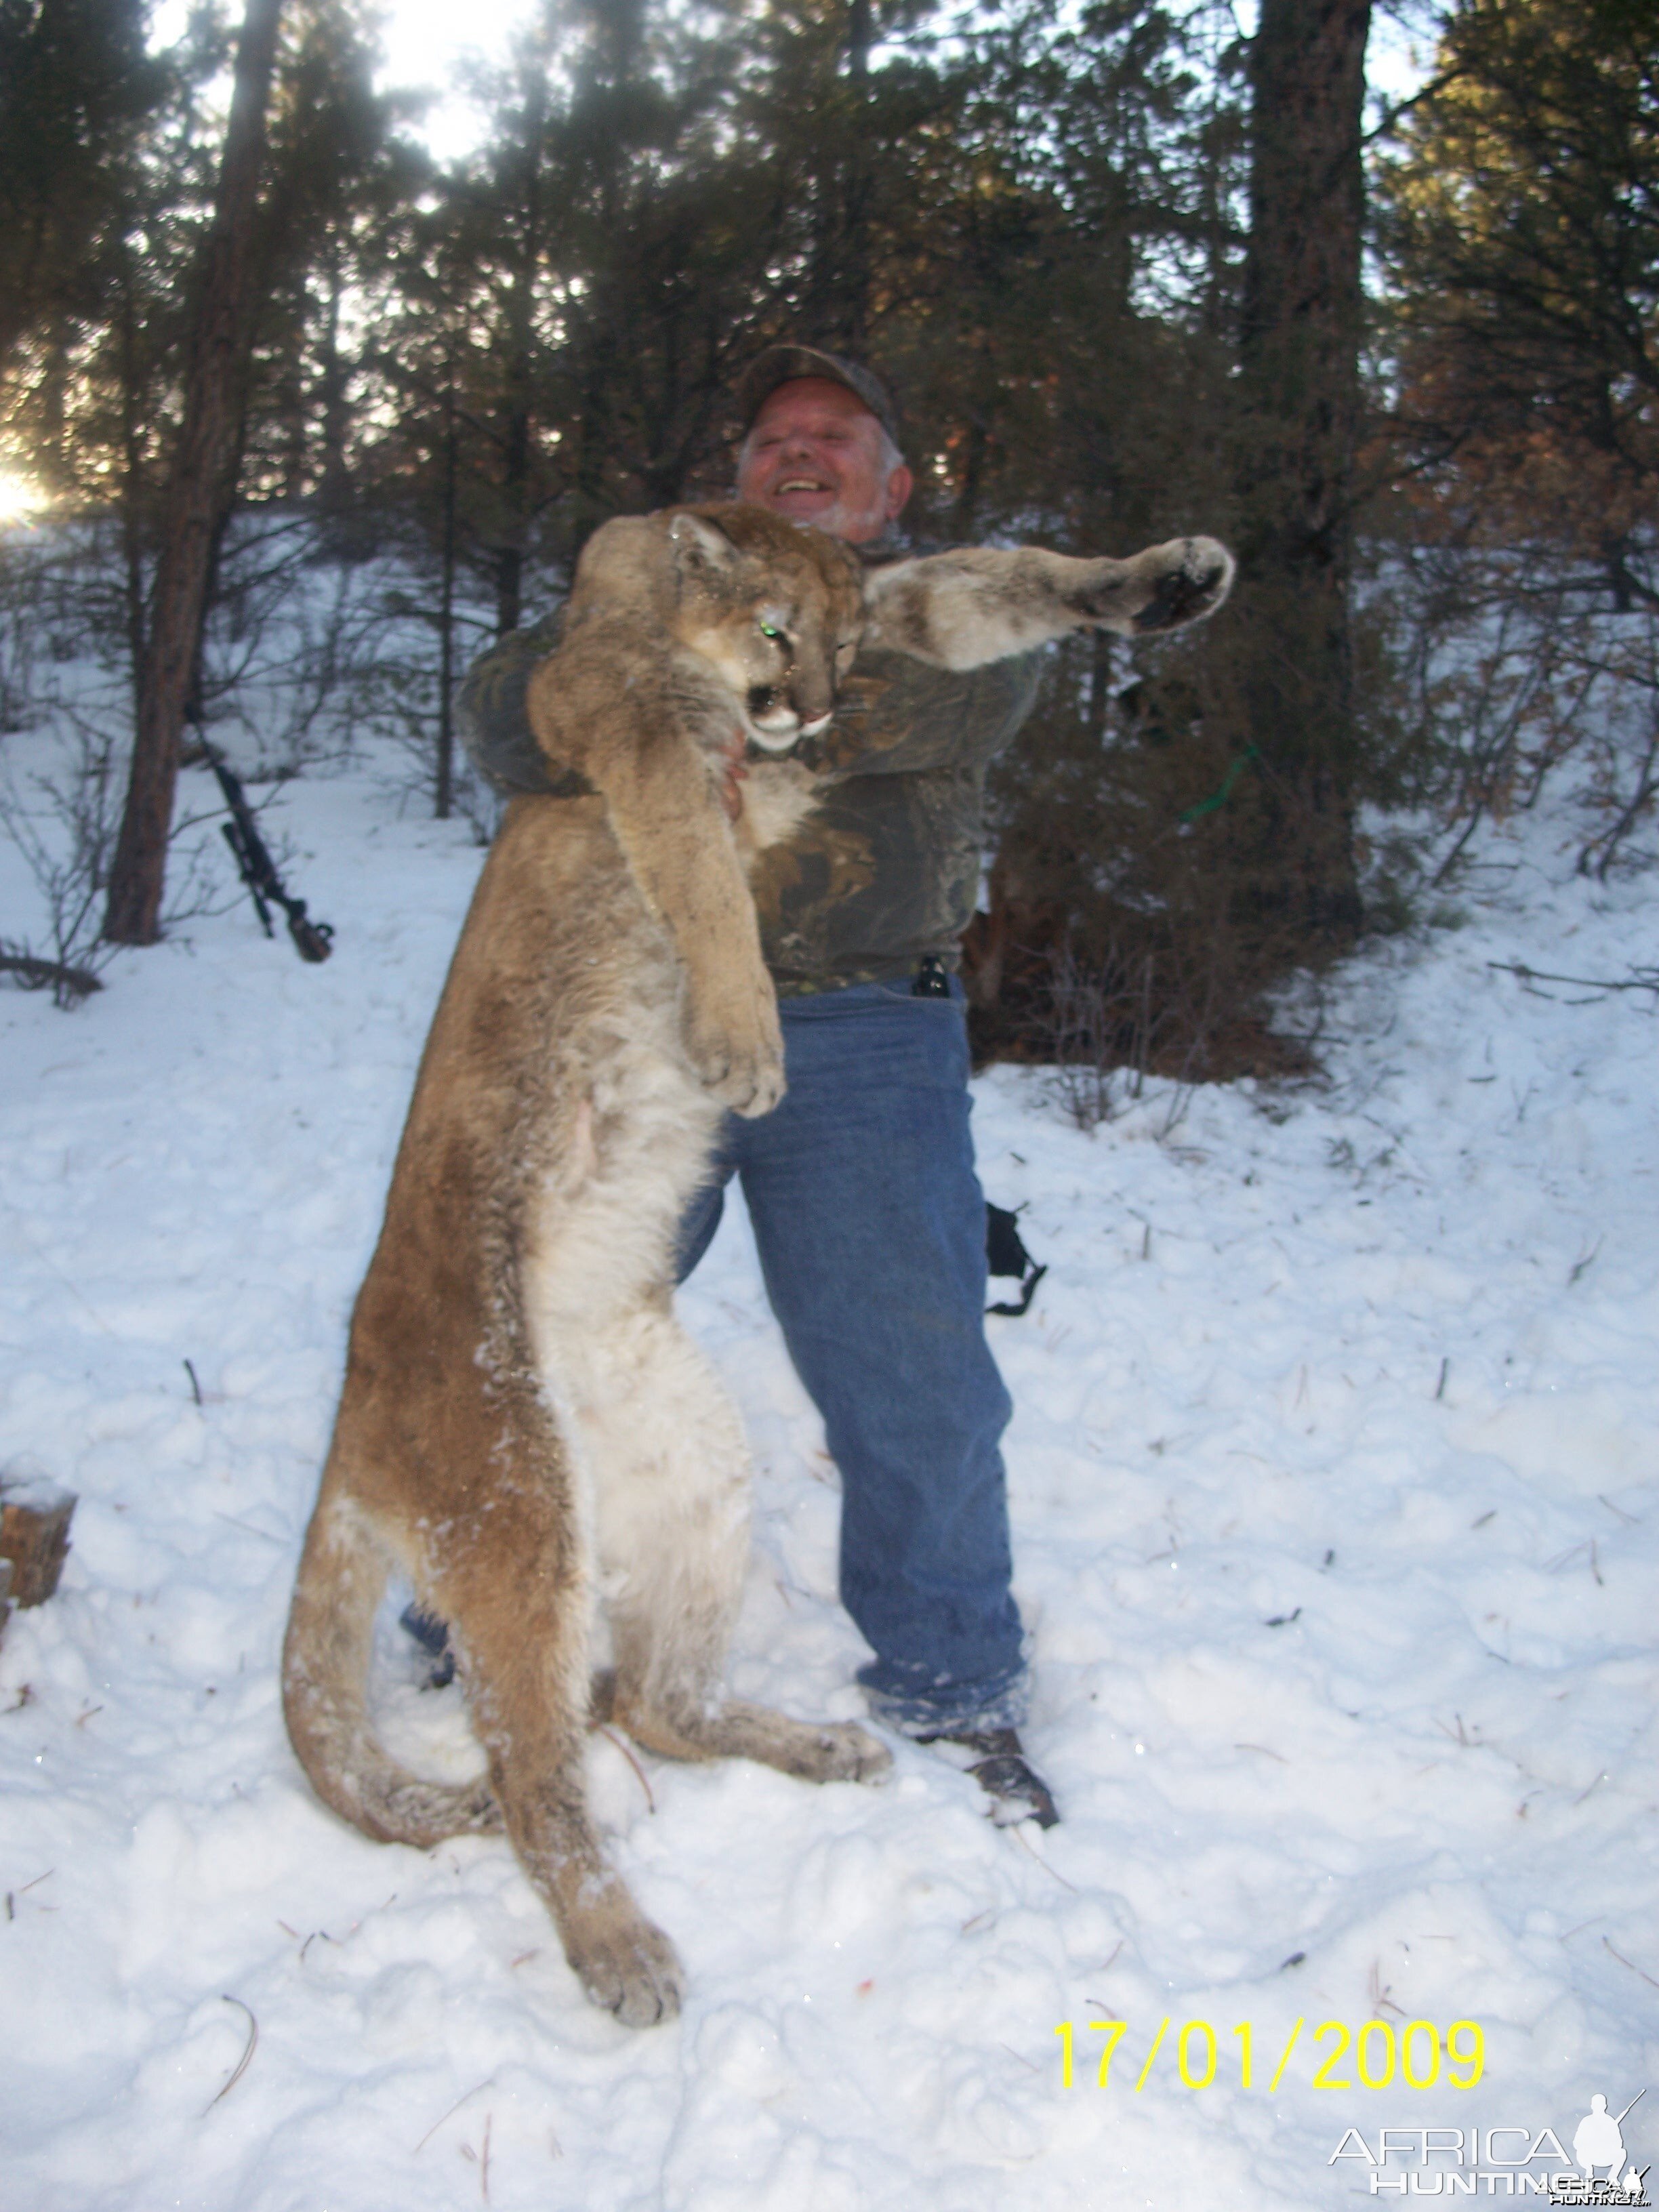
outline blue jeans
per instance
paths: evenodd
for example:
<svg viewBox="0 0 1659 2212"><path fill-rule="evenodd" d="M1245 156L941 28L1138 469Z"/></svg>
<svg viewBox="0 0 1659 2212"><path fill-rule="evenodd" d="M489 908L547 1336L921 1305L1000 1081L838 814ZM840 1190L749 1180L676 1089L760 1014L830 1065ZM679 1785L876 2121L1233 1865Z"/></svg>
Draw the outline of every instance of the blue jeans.
<svg viewBox="0 0 1659 2212"><path fill-rule="evenodd" d="M781 1000L788 1091L774 1113L753 1121L729 1115L710 1185L693 1201L682 1228L678 1279L688 1276L714 1235L729 1176L740 1174L769 1296L797 1370L820 1411L843 1487L839 1582L842 1601L877 1656L859 1672L875 1717L907 1735L1014 1724L1022 1717L1024 1686L1021 1624L1012 1597L1005 1476L999 1442L1012 1407L985 1340L985 1214L969 1131L968 1052L962 996L913 998L904 980Z"/></svg>

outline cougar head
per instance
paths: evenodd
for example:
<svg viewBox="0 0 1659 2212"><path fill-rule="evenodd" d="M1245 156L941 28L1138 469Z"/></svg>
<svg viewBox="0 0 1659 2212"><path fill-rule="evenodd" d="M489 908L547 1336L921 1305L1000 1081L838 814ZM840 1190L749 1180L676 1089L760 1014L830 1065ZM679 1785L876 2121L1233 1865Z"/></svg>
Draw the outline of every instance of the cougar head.
<svg viewBox="0 0 1659 2212"><path fill-rule="evenodd" d="M715 667L731 690L750 745L763 753L778 757L828 726L833 714L837 684L851 665L864 629L862 571L855 556L836 540L753 506L737 504L678 510L669 524L677 558L678 594L675 626L679 641Z"/></svg>

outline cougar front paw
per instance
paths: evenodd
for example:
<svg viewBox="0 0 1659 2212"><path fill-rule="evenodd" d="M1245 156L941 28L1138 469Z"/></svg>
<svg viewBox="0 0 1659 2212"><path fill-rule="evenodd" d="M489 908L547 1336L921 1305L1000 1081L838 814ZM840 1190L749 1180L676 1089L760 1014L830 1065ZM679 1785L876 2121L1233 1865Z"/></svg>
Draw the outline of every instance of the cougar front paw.
<svg viewBox="0 0 1659 2212"><path fill-rule="evenodd" d="M887 1775L893 1764L891 1753L878 1740L857 1723L830 1723L818 1731L823 1763L813 1779L873 1782Z"/></svg>
<svg viewBox="0 0 1659 2212"><path fill-rule="evenodd" d="M1217 541L1205 537L1173 542L1141 556L1136 565L1148 564L1146 599L1133 617L1135 631L1143 635L1175 629L1206 617L1222 604L1231 586L1235 566L1231 554Z"/></svg>
<svg viewBox="0 0 1659 2212"><path fill-rule="evenodd" d="M769 1113L785 1092L782 1037L769 981L763 988L748 994L722 993L714 1006L696 1004L688 1026L687 1046L702 1085L723 1104L747 1118Z"/></svg>
<svg viewBox="0 0 1659 2212"><path fill-rule="evenodd" d="M1226 549L1212 538L1200 537L1168 542L1124 561L1103 560L1088 564L1095 571L1076 592L1073 603L1084 617L1127 635L1171 631L1208 617L1224 601L1232 581L1235 565Z"/></svg>

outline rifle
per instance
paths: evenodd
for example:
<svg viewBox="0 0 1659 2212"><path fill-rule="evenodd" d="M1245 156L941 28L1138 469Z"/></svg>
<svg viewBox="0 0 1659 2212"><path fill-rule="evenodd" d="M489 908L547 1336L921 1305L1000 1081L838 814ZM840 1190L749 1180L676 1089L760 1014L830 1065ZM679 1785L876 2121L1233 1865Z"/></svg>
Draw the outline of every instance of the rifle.
<svg viewBox="0 0 1659 2212"><path fill-rule="evenodd" d="M330 957L333 931L331 925L308 919L305 901L288 895L246 799L243 785L222 753L198 729L198 735L203 751L218 781L231 818L220 826L268 939L274 936L270 905L283 907L290 934L301 959L318 964Z"/></svg>

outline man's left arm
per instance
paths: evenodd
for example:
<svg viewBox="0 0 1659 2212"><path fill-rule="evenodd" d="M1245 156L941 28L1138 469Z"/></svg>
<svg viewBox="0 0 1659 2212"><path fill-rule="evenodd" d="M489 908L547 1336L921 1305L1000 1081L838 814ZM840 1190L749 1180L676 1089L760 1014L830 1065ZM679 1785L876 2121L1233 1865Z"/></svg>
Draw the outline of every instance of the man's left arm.
<svg viewBox="0 0 1659 2212"><path fill-rule="evenodd" d="M587 794L592 787L577 771L557 775L539 747L531 726L526 702L530 680L538 665L560 647L564 614L562 608L528 628L511 632L472 664L461 684L456 701L458 730L471 763L491 788L505 798L531 794L569 797Z"/></svg>
<svg viewBox="0 0 1659 2212"><path fill-rule="evenodd" d="M1127 637L1165 633L1207 617L1226 598L1235 568L1231 555L1214 539L1200 537L1170 541L1126 559L1069 557L1044 549L965 548L870 564L865 584L869 620L865 647L843 690L823 757L830 768L862 775L906 773L946 766L982 769L1024 720L1035 696L1042 647L1081 630L1105 629Z"/></svg>
<svg viewBox="0 0 1659 2212"><path fill-rule="evenodd" d="M1012 739L1030 713L1040 682L1043 656L1035 652L963 672L940 670L903 653L878 650L861 653L841 689L833 726L823 738L802 749L803 757L836 779L851 775L901 775L944 768L982 769Z"/></svg>

